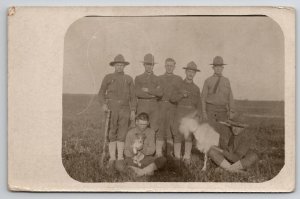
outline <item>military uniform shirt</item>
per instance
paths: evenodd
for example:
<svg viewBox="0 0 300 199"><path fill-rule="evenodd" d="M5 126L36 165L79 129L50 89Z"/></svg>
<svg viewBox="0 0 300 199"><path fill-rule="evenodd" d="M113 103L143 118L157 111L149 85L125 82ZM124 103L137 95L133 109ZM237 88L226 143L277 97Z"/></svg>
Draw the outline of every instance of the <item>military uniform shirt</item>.
<svg viewBox="0 0 300 199"><path fill-rule="evenodd" d="M121 105L130 106L130 109L135 111L136 109L136 101L135 90L133 80L130 76L123 73L114 72L116 73L112 73L105 76L102 82L101 87L98 94L100 102L106 104L108 104L107 100L112 100L119 101Z"/></svg>
<svg viewBox="0 0 300 199"><path fill-rule="evenodd" d="M175 89L174 92L173 92L170 100L173 102L177 103L178 106L191 106L197 109L198 109L199 113L201 113L201 101L200 90L198 86L193 83L194 82L189 83L185 80L181 80L179 84L175 85ZM183 94L186 91L188 96L185 98Z"/></svg>
<svg viewBox="0 0 300 199"><path fill-rule="evenodd" d="M219 84L217 88L216 93L214 93L214 88L218 80L218 76L214 74L214 75L205 80L202 92L202 100L203 100L207 103L214 105L226 105L230 106L227 108L232 109L233 107L233 96L229 80L228 78L221 76L221 78Z"/></svg>
<svg viewBox="0 0 300 199"><path fill-rule="evenodd" d="M163 94L162 87L161 89L159 78L155 75L153 73L149 74L145 72L145 73L142 74L136 77L135 80L136 95L138 98L145 99L156 99L160 98ZM146 92L141 89L143 88L148 88L150 92Z"/></svg>
<svg viewBox="0 0 300 199"><path fill-rule="evenodd" d="M160 82L161 82L161 86L163 91L163 95L161 100L164 101L169 101L171 97L173 91L175 87L174 85L175 85L179 84L182 80L183 79L179 76L172 74L167 74L166 72L166 74L159 76Z"/></svg>
<svg viewBox="0 0 300 199"><path fill-rule="evenodd" d="M217 123L219 122L210 121L209 124L220 134L219 143L220 148L227 152L228 152L229 156L226 156L230 162L235 162L243 158L251 148L253 143L254 143L254 137L249 130L245 129L240 134L236 135L234 135L231 129L231 127L229 127L223 124Z"/></svg>
<svg viewBox="0 0 300 199"><path fill-rule="evenodd" d="M238 135L233 135L232 133L233 138L233 142L230 142L230 138L229 140L228 147L228 151L238 157L238 159L242 159L250 149L252 144L253 144L253 137L250 133L250 132L245 129ZM230 160L233 162L237 161L237 159Z"/></svg>

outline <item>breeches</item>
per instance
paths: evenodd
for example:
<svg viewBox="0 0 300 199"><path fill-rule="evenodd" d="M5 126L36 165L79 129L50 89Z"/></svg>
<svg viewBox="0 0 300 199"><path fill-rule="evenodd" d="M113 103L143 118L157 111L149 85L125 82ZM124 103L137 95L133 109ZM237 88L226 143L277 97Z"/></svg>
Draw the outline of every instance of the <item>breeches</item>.
<svg viewBox="0 0 300 199"><path fill-rule="evenodd" d="M130 118L130 111L129 107L112 107L111 110L110 128L109 133L109 140L110 142L119 141L124 142L128 131L129 122Z"/></svg>
<svg viewBox="0 0 300 199"><path fill-rule="evenodd" d="M176 109L176 107L175 105L168 102L161 102L159 108L159 131L157 132L156 139L162 141L166 139L169 140L173 139L172 130L173 128Z"/></svg>

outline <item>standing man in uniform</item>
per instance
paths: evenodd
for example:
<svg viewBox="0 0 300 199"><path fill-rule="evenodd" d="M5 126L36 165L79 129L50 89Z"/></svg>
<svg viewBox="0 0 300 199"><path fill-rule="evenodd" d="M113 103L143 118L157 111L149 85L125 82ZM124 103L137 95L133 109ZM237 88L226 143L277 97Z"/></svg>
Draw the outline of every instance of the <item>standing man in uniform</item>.
<svg viewBox="0 0 300 199"><path fill-rule="evenodd" d="M136 95L138 99L137 108L137 114L144 112L148 114L150 119L150 126L156 133L158 130L158 124L159 114L158 99L162 98L163 93L162 88L161 89L159 78L155 75L153 73L153 68L156 63L154 61L154 56L151 54L146 54L144 57L144 61L141 62L143 63L145 70L145 72L135 78L135 87Z"/></svg>
<svg viewBox="0 0 300 199"><path fill-rule="evenodd" d="M171 96L174 89L174 85L178 84L182 81L181 77L173 73L176 64L175 60L171 58L167 58L165 61L165 67L166 73L160 76L159 76L163 92L163 96L159 102L160 111L159 130L156 137L156 155L159 157L163 156L163 147L166 140L166 145L167 155L172 156L174 144L173 145L172 127L174 124L174 117L176 109L176 104L170 101Z"/></svg>
<svg viewBox="0 0 300 199"><path fill-rule="evenodd" d="M201 103L200 90L198 86L194 84L193 80L196 73L201 71L197 69L197 65L192 61L187 64L187 67L184 67L186 75L186 78L179 83L173 91L172 95L170 99L172 103L177 103L177 107L176 112L174 128L174 152L175 158L179 160L181 157L181 144L183 137L179 131L179 125L181 119L189 114L193 113L198 110L198 115L201 114ZM183 159L185 163L189 164L191 159L192 138L191 136L185 140L185 145Z"/></svg>
<svg viewBox="0 0 300 199"><path fill-rule="evenodd" d="M111 110L111 116L109 132L109 153L110 157L109 162L109 166L113 166L116 159L116 152L117 150L118 160L123 160L124 158L123 154L124 150L124 143L128 129L129 120L134 121L135 117L136 105L136 99L134 85L132 77L128 75L124 74L124 70L125 66L129 64L122 55L117 55L114 60L109 65L115 68L115 72L105 76L102 82L100 90L98 94L99 100L102 105L103 103L103 111Z"/></svg>
<svg viewBox="0 0 300 199"><path fill-rule="evenodd" d="M221 56L217 56L213 59L213 63L210 65L213 65L214 74L212 76L205 80L202 92L202 103L203 119L206 120L225 121L232 116L234 112L233 108L234 104L233 96L231 88L229 79L223 76L222 74L224 67L223 59Z"/></svg>

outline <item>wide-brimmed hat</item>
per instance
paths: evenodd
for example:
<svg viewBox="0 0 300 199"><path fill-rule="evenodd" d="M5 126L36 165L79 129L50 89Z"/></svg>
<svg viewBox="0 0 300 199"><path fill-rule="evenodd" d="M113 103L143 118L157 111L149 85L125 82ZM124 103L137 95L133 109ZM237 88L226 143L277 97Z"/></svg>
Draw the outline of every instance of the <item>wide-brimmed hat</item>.
<svg viewBox="0 0 300 199"><path fill-rule="evenodd" d="M141 62L145 64L152 65L156 64L158 63L154 62L154 56L151 54L149 53L144 56L144 61Z"/></svg>
<svg viewBox="0 0 300 199"><path fill-rule="evenodd" d="M114 59L114 61L110 62L111 67L112 66L117 63L124 63L122 64L127 65L130 63L126 61L125 60L122 54L118 54Z"/></svg>
<svg viewBox="0 0 300 199"><path fill-rule="evenodd" d="M213 63L209 65L218 66L220 66L227 65L223 63L223 58L220 56L216 56L215 58L214 56Z"/></svg>
<svg viewBox="0 0 300 199"><path fill-rule="evenodd" d="M193 70L197 72L201 72L199 71L201 70L197 69L197 64L196 66L195 62L192 61L188 63L186 67L183 67L183 69L189 70Z"/></svg>
<svg viewBox="0 0 300 199"><path fill-rule="evenodd" d="M234 127L238 127L243 128L250 127L248 126L250 125L246 124L246 120L244 116L242 115L244 114L239 113L235 113L234 116L225 122L221 122L224 124L228 126Z"/></svg>

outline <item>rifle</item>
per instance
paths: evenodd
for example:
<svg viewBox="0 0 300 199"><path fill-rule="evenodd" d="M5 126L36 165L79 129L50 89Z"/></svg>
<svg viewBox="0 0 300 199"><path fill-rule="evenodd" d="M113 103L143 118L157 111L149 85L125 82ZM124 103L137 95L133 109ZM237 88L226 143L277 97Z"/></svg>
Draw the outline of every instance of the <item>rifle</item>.
<svg viewBox="0 0 300 199"><path fill-rule="evenodd" d="M104 161L107 153L106 151L108 139L108 133L110 120L111 112L110 110L106 111L105 111L103 120L102 121L102 126L104 126L104 141L102 153L101 160L101 166L105 165L104 164Z"/></svg>

